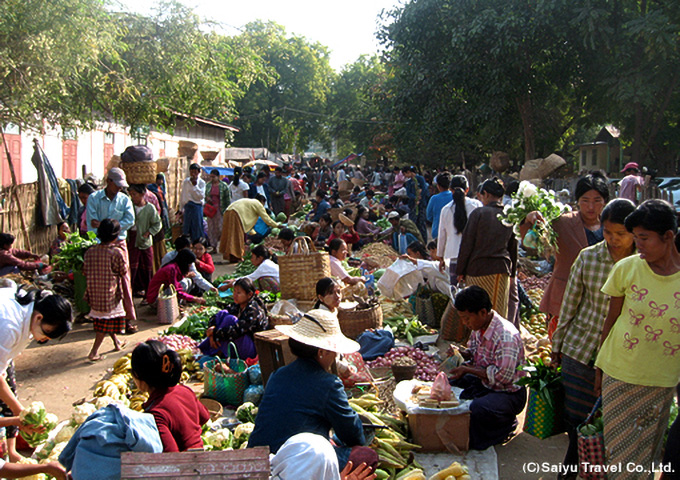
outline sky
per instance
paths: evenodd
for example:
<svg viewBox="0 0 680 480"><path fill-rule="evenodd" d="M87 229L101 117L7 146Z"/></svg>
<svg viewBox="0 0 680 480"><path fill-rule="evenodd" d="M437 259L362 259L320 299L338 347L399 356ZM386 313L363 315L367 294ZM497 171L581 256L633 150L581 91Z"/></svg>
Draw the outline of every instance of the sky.
<svg viewBox="0 0 680 480"><path fill-rule="evenodd" d="M224 26L224 33L230 35L239 34L243 26L255 20L270 20L284 26L288 34L295 34L320 43L330 48L330 66L339 71L344 65L354 62L360 55L376 53L380 48L375 35L378 25L378 17L383 9L388 11L402 4L404 0L344 0L340 1L322 0L179 0L187 6L193 8L202 19L219 23ZM140 13L150 13L157 2L153 0L118 0L125 9Z"/></svg>

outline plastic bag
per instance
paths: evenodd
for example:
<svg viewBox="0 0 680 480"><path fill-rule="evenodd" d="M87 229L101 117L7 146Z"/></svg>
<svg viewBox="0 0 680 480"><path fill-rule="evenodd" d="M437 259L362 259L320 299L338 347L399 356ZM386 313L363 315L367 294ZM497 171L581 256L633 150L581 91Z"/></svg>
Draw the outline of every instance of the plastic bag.
<svg viewBox="0 0 680 480"><path fill-rule="evenodd" d="M249 380L252 385L262 385L263 383L260 366L261 365L257 364L252 366L248 369Z"/></svg>
<svg viewBox="0 0 680 480"><path fill-rule="evenodd" d="M435 399L439 401L447 401L451 399L451 387L449 383L447 375L443 372L439 372L435 378L433 385L431 389L430 398Z"/></svg>
<svg viewBox="0 0 680 480"><path fill-rule="evenodd" d="M377 286L381 293L389 298L395 299L399 299L407 297L414 294L420 284L424 283L424 279L422 274L412 262L406 260L398 259L388 268L377 283Z"/></svg>
<svg viewBox="0 0 680 480"><path fill-rule="evenodd" d="M260 405L259 404L264 393L264 387L261 385L252 385L247 387L244 393L243 398L244 403L247 402L251 402L256 405Z"/></svg>

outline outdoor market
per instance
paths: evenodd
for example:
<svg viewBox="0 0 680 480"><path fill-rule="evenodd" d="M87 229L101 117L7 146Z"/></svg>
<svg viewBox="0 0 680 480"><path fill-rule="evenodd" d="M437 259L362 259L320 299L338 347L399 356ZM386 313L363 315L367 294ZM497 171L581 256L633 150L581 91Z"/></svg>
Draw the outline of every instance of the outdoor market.
<svg viewBox="0 0 680 480"><path fill-rule="evenodd" d="M637 393L606 391L622 364L616 355L633 353L639 338L625 326L623 352L610 345L608 356L596 355L609 306L603 285L614 281L609 273L616 259L635 258L651 267L650 283L629 285L635 300L668 290L678 272L656 271L658 258L677 260L675 210L666 202L614 189L599 172L579 177L572 192L546 190L540 185L565 162L556 156L538 163L543 179L521 180L494 174L479 177L463 172L370 168L350 163L356 156L318 168L255 164L221 171L195 162L198 157L155 160L148 146L130 146L111 164L100 186L89 179L72 183L72 198L53 186L50 162L36 144L40 212L76 221L59 221L48 255L15 249L13 234L0 234L5 321L13 322L2 342L9 389L0 389L8 416L5 429L9 461L35 465L56 478L62 470L77 478L139 478L156 471L175 479L192 469L227 478L240 471L248 478L319 478L442 479L501 478L495 446L510 446L518 432L540 439L559 438L555 475L604 479L603 443L628 460L631 445L618 427L608 434L608 423L631 422L620 412L607 410L606 398L650 402L656 397L641 397L647 387L630 385ZM88 365L92 382L79 398L51 413L58 391L43 397L42 386L25 375L21 358L51 347L33 346L21 354L27 341L68 343L74 334L94 342L84 359L71 356L64 369ZM649 448L636 448L640 463L658 461L664 446L664 433L678 413L671 393L657 401L656 430L649 426ZM630 323L659 346L658 358L672 357L672 346L656 323L648 324L626 304L625 320L610 326ZM673 301L672 297L654 297L647 318L661 320ZM169 191L165 173L174 170L185 175L178 193ZM660 237L652 247L633 238L643 233ZM592 361L607 374L602 386ZM179 197L176 209L166 199ZM666 463L675 461L666 447Z"/></svg>

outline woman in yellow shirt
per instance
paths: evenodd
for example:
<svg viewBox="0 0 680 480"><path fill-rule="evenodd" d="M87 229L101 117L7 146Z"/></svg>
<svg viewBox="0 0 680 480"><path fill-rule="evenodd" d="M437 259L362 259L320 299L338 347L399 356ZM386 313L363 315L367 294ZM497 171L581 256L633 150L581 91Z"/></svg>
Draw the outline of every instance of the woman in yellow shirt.
<svg viewBox="0 0 680 480"><path fill-rule="evenodd" d="M620 471L608 473L608 480L653 478L652 464L660 459L664 434L667 426L674 389L680 378L680 253L676 250L674 242L678 224L674 209L668 202L655 199L644 202L625 220L626 228L633 233L638 254L619 261L612 269L602 291L611 297L608 313L603 327L600 350L596 362L597 367L596 390L601 386L603 405L604 436L607 461L610 466L621 467Z"/></svg>

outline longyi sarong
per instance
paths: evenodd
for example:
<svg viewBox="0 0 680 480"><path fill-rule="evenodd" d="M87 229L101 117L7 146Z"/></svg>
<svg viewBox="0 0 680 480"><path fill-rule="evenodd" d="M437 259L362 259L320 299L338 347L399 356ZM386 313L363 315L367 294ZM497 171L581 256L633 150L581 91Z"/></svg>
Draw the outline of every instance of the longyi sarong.
<svg viewBox="0 0 680 480"><path fill-rule="evenodd" d="M652 462L660 462L664 435L669 422L670 406L673 399L674 388L642 386L619 381L603 373L602 385L604 437L607 465L622 465L621 471L607 473L608 480L641 479L653 479ZM628 468L632 464L638 471Z"/></svg>
<svg viewBox="0 0 680 480"><path fill-rule="evenodd" d="M493 308L498 314L507 319L509 297L510 277L506 274L491 274L493 275L475 276L465 275L465 282L467 286L476 285L483 288L489 295Z"/></svg>
<svg viewBox="0 0 680 480"><path fill-rule="evenodd" d="M245 251L245 234L241 220L237 212L233 210L226 210L223 217L223 225L219 248L219 252L223 255L225 261L232 262L238 262L242 261Z"/></svg>

